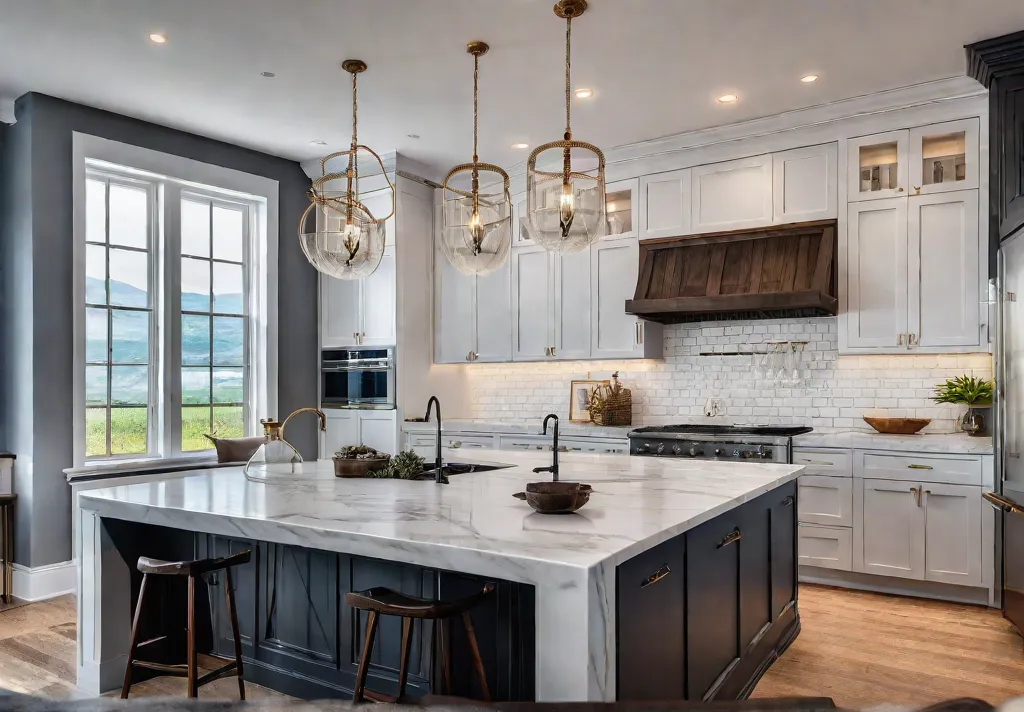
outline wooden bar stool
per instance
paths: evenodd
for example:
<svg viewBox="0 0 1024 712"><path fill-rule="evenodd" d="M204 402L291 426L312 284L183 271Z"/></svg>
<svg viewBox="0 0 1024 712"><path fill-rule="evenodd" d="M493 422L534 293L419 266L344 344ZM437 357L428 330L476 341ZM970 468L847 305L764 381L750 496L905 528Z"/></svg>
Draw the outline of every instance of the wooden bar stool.
<svg viewBox="0 0 1024 712"><path fill-rule="evenodd" d="M143 576L131 632L131 640L121 698L127 699L132 682L133 666L157 671L168 675L188 678L188 698L197 698L199 687L222 677L232 674L237 675L240 699L245 700L240 638L232 584L231 567L250 562L251 549L227 557L186 561L164 561L140 556L137 567ZM165 639L168 636L161 636L139 643L137 639L147 582L150 575L175 575L188 577L187 621L187 660L185 664L170 665L135 659L135 655L139 648ZM235 656L233 661L198 678L196 639L195 590L198 575L224 570L226 575L225 598L233 636Z"/></svg>
<svg viewBox="0 0 1024 712"><path fill-rule="evenodd" d="M490 702L490 695L483 664L469 611L495 591L495 584L487 583L481 591L469 597L449 602L413 597L382 587L376 587L360 592L346 593L345 604L354 609L368 611L364 645L357 673L353 699L357 702L364 699L365 685L377 627L379 615L394 615L402 618L402 633L397 697L393 701L398 703L404 695L408 671L413 619L441 621L461 615L466 632L470 650L485 701ZM442 667L447 693L451 692L450 658L451 652L443 634L440 636ZM384 695L374 694L374 698L383 701L392 701Z"/></svg>
<svg viewBox="0 0 1024 712"><path fill-rule="evenodd" d="M13 597L13 557L14 553L13 530L13 515L14 505L17 499L17 494L0 494L0 600L5 604L10 603Z"/></svg>

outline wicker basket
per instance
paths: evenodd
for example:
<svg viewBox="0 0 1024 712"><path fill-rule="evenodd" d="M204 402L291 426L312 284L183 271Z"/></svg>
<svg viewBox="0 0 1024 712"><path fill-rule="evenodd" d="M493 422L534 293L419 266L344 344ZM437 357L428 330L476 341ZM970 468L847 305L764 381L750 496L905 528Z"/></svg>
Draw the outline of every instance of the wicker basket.
<svg viewBox="0 0 1024 712"><path fill-rule="evenodd" d="M595 389L589 407L589 411L592 422L598 425L609 426L628 426L632 424L632 405L631 390L622 387L618 380L618 371L612 374L612 384Z"/></svg>

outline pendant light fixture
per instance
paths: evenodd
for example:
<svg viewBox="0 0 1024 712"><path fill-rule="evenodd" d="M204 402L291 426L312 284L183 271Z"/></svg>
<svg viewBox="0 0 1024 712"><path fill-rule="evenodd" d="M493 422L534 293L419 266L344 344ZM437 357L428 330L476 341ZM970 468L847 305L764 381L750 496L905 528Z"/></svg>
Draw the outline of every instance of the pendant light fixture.
<svg viewBox="0 0 1024 712"><path fill-rule="evenodd" d="M527 164L527 225L532 239L549 251L560 253L580 252L606 233L605 181L605 158L600 149L589 143L577 141L572 138L571 121L571 27L573 19L580 16L587 8L586 0L559 0L554 9L555 14L566 21L565 88L565 103L566 125L563 139L539 146L530 154Z"/></svg>
<svg viewBox="0 0 1024 712"><path fill-rule="evenodd" d="M357 76L368 67L362 60L345 60L341 67L352 75L352 136L349 150L329 154L321 160L321 176L315 179L307 195L311 203L300 220L299 233L301 247L309 262L321 273L340 279L351 280L363 278L373 273L381 261L385 240L385 221L395 213L395 189L378 154L357 141ZM360 201L359 184L360 161L369 162L370 157L376 161L390 191L391 209L387 215L376 216ZM338 158L347 158L347 170L343 173L327 173L327 163Z"/></svg>
<svg viewBox="0 0 1024 712"><path fill-rule="evenodd" d="M467 44L467 52L473 56L473 162L459 165L450 170L443 181L442 246L447 259L459 272L469 275L482 275L493 271L506 262L511 242L511 215L510 182L508 174L497 165L478 162L478 88L479 58L489 50L487 43L477 41ZM481 174L485 176L485 183L495 183L493 192L480 193ZM469 191L463 187L468 176Z"/></svg>

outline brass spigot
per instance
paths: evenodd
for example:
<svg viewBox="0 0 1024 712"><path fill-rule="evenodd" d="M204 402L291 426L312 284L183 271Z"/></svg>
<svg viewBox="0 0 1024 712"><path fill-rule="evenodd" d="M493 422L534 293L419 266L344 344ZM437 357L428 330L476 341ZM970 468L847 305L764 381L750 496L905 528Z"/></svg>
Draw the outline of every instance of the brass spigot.
<svg viewBox="0 0 1024 712"><path fill-rule="evenodd" d="M321 432L326 430L326 416L320 409L307 407L296 410L287 416L283 421L279 422L272 418L262 419L260 421L264 428L264 432L268 441L279 440L283 440L284 428L291 418L300 413L307 412L315 413L318 417Z"/></svg>

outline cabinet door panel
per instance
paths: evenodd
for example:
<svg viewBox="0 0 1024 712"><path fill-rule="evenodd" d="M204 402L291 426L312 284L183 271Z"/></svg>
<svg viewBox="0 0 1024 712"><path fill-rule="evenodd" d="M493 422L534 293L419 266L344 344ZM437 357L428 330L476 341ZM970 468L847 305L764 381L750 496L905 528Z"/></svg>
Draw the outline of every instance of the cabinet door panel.
<svg viewBox="0 0 1024 712"><path fill-rule="evenodd" d="M356 335L360 330L361 307L360 298L360 280L342 280L320 274L321 306L321 340L324 347L358 346L358 339Z"/></svg>
<svg viewBox="0 0 1024 712"><path fill-rule="evenodd" d="M800 523L798 529L798 560L800 565L848 571L852 570L852 529L843 527L831 527Z"/></svg>
<svg viewBox="0 0 1024 712"><path fill-rule="evenodd" d="M591 287L590 270L591 254L589 249L576 253L559 255L555 258L557 274L554 311L555 319L555 357L565 359L585 359L590 357L591 340Z"/></svg>
<svg viewBox="0 0 1024 712"><path fill-rule="evenodd" d="M497 362L510 361L512 354L512 336L511 275L511 264L507 262L493 273L477 277L475 287L475 302L476 340L475 351L478 361Z"/></svg>
<svg viewBox="0 0 1024 712"><path fill-rule="evenodd" d="M771 611L773 620L782 614L790 604L795 602L797 593L797 544L796 537L798 500L796 483L791 483L768 494L772 498L770 502L771 550Z"/></svg>
<svg viewBox="0 0 1024 712"><path fill-rule="evenodd" d="M1009 76L996 79L990 91L996 95L997 126L1002 135L994 138L1002 150L991 159L999 161L1000 185L991 187L997 193L999 208L999 234L1001 239L1008 237L1024 225L1024 76Z"/></svg>
<svg viewBox="0 0 1024 712"><path fill-rule="evenodd" d="M362 280L362 345L394 345L396 341L396 268L394 246L386 248L379 265L373 273Z"/></svg>
<svg viewBox="0 0 1024 712"><path fill-rule="evenodd" d="M924 484L925 524L925 566L924 577L929 580L955 584L980 586L982 582L981 569L982 556L981 527L981 487L937 484Z"/></svg>
<svg viewBox="0 0 1024 712"><path fill-rule="evenodd" d="M739 578L740 593L739 610L739 647L741 654L774 619L772 602L773 576L771 555L773 543L771 512L777 502L785 497L776 490L743 505L739 511L742 540L733 546L739 546L740 559Z"/></svg>
<svg viewBox="0 0 1024 712"><path fill-rule="evenodd" d="M979 238L979 211L977 190L911 197L909 203L909 325L912 344L924 347L962 346L976 346L980 345Z"/></svg>
<svg viewBox="0 0 1024 712"><path fill-rule="evenodd" d="M638 241L630 239L623 239L612 242L599 243L591 247L591 265L593 300L593 309L591 325L591 355L596 358L631 357L637 351L637 318L625 312L625 301L632 298L636 287L639 253Z"/></svg>
<svg viewBox="0 0 1024 712"><path fill-rule="evenodd" d="M260 644L271 643L287 649L295 656L338 665L337 619L338 615L336 587L338 554L293 546L273 544L267 546L268 557L266 590L269 594L263 619L266 623L266 634Z"/></svg>
<svg viewBox="0 0 1024 712"><path fill-rule="evenodd" d="M473 349L474 304L473 300L476 288L476 278L459 273L444 256L443 252L439 249L434 253L439 283L438 312L435 316L436 321L435 342L435 363L464 363Z"/></svg>
<svg viewBox="0 0 1024 712"><path fill-rule="evenodd" d="M359 445L359 425L356 411L342 410L332 410L327 412L326 429L322 435L322 446L321 453L322 457L330 457L342 447L348 445Z"/></svg>
<svg viewBox="0 0 1024 712"><path fill-rule="evenodd" d="M551 297L552 283L551 260L548 252L538 246L512 249L513 354L514 360L542 360L550 357L545 352L552 344L553 339L550 331L551 313L553 301Z"/></svg>
<svg viewBox="0 0 1024 712"><path fill-rule="evenodd" d="M692 193L691 226L694 233L735 230L772 224L773 218L773 180L772 169L773 159L771 155L756 157L692 168Z"/></svg>
<svg viewBox="0 0 1024 712"><path fill-rule="evenodd" d="M739 528L739 517L734 509L686 533L688 597L686 610L687 630L687 699L698 700L705 699L717 679L738 660L741 651L739 645L739 573L741 540L725 543L726 537Z"/></svg>
<svg viewBox="0 0 1024 712"><path fill-rule="evenodd" d="M854 553L860 564L854 568L860 572L907 578L920 579L924 578L924 563L923 510L917 503L917 497L911 489L921 485L899 481L863 479L858 481L858 486L863 487L863 518L860 533L861 544L860 551Z"/></svg>
<svg viewBox="0 0 1024 712"><path fill-rule="evenodd" d="M641 177L640 182L640 239L686 235L690 233L690 211L691 176L690 168Z"/></svg>
<svg viewBox="0 0 1024 712"><path fill-rule="evenodd" d="M853 526L852 477L844 477L804 475L799 478L799 491L800 495L799 512L799 521L835 526Z"/></svg>
<svg viewBox="0 0 1024 712"><path fill-rule="evenodd" d="M979 187L980 166L979 161L979 118L964 119L916 128L910 131L910 186L912 195L921 195L947 191L975 189Z"/></svg>
<svg viewBox="0 0 1024 712"><path fill-rule="evenodd" d="M838 144L832 143L820 146L814 146L773 154L773 180L774 222L778 224L838 218L837 193L838 173L837 162Z"/></svg>
<svg viewBox="0 0 1024 712"><path fill-rule="evenodd" d="M847 342L850 347L870 347L895 348L900 337L907 332L908 266L907 241L907 201L897 198L849 204L848 229L848 289Z"/></svg>
<svg viewBox="0 0 1024 712"><path fill-rule="evenodd" d="M851 139L847 142L848 155L847 166L848 197L850 202L907 196L909 160L909 130L900 130Z"/></svg>
<svg viewBox="0 0 1024 712"><path fill-rule="evenodd" d="M387 453L396 454L396 411L358 411L360 444L366 445Z"/></svg>
<svg viewBox="0 0 1024 712"><path fill-rule="evenodd" d="M686 652L684 635L686 595L685 539L680 535L619 565L616 572L617 638L617 696L619 701L684 699L685 691Z"/></svg>

